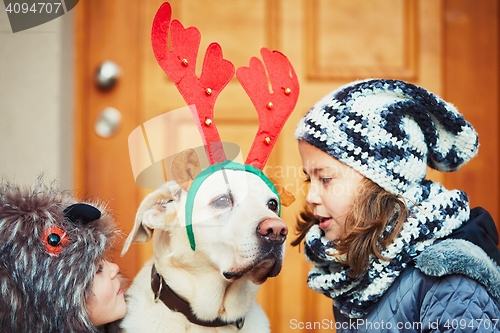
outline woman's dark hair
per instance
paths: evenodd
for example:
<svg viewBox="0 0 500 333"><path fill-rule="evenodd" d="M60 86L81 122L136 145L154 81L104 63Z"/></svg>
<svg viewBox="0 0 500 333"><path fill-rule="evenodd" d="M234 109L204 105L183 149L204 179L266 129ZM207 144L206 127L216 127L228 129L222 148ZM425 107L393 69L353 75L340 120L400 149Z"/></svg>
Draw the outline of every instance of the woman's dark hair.
<svg viewBox="0 0 500 333"><path fill-rule="evenodd" d="M408 210L401 196L390 193L366 177L361 183L360 191L354 201L353 206L346 218L346 233L334 242L338 260L350 267L349 276L353 278L360 276L368 267L371 254L382 260L388 260L380 253L391 244L400 231L408 216ZM308 204L297 218L296 230L298 235L291 243L292 247L300 244L311 227L319 222L314 216ZM339 259L345 254L345 260Z"/></svg>

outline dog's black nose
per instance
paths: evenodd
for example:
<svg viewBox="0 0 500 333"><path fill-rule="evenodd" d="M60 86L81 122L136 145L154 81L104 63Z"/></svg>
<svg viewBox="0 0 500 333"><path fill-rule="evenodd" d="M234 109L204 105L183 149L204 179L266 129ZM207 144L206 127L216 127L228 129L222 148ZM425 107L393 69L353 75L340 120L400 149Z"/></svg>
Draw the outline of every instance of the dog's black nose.
<svg viewBox="0 0 500 333"><path fill-rule="evenodd" d="M258 225L257 232L262 238L268 242L277 243L283 243L286 239L288 233L288 229L285 223L281 219L271 218L263 221Z"/></svg>

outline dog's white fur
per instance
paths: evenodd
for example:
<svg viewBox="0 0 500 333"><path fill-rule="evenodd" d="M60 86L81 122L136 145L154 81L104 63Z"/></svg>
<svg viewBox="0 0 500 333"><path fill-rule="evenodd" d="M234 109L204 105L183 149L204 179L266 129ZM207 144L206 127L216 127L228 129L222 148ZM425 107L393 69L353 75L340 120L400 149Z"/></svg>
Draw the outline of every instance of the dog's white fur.
<svg viewBox="0 0 500 333"><path fill-rule="evenodd" d="M255 299L260 284L278 273L282 265L284 253L284 243L273 245L271 257L265 253L271 250L258 232L259 224L268 219L279 219L269 203L279 199L257 175L248 172L231 170L220 170L208 177L200 187L194 201L193 216L193 227L196 244L195 252L190 247L185 226L185 205L187 192L172 181L150 194L142 201L137 214L134 228L127 240L122 253L126 252L132 242L144 242L153 237L154 258L143 267L128 290L128 313L121 325L127 332L201 332L249 332L253 333L270 332L268 319ZM218 317L231 322L242 317L246 318L241 331L232 325L215 328L204 327L192 324L181 313L173 312L160 301L155 304L151 283L151 268L153 263L171 288L179 295L188 301L197 317L204 320L211 320ZM236 276L229 279L223 274L228 272Z"/></svg>

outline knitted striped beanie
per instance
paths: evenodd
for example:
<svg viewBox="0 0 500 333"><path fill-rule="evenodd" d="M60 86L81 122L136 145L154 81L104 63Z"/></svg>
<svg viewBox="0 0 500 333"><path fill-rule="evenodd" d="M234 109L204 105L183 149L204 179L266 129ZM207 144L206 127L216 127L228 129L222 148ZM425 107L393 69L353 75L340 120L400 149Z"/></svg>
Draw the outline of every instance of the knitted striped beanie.
<svg viewBox="0 0 500 333"><path fill-rule="evenodd" d="M403 81L380 79L370 79L350 83L329 94L316 103L300 121L295 132L295 138L306 142L318 148L356 170L391 193L402 195L416 185L420 184L426 175L426 166L441 171L455 171L478 153L478 137L471 124L467 122L454 106L425 89Z"/></svg>

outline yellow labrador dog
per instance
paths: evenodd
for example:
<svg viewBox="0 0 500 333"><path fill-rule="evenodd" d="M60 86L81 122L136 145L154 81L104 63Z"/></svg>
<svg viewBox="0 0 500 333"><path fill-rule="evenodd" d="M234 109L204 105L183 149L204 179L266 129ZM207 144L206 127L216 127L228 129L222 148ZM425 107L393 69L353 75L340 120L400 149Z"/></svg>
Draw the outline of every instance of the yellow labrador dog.
<svg viewBox="0 0 500 333"><path fill-rule="evenodd" d="M278 216L280 198L268 183L257 173L238 167L226 167L206 174L191 202L188 193L195 177L200 171L195 163L190 163L192 151L173 161L172 169L175 169L177 160L177 182L170 182L145 197L138 210L134 227L125 244L122 254L126 252L132 242L153 241L154 258L141 269L128 291L128 314L121 324L125 332L143 333L154 332L249 332L253 333L270 332L269 321L261 307L257 304L255 298L259 287L267 278L276 276L280 272L284 255L284 243L288 231L286 225ZM187 231L190 224L191 236ZM186 211L186 205L193 208Z"/></svg>

